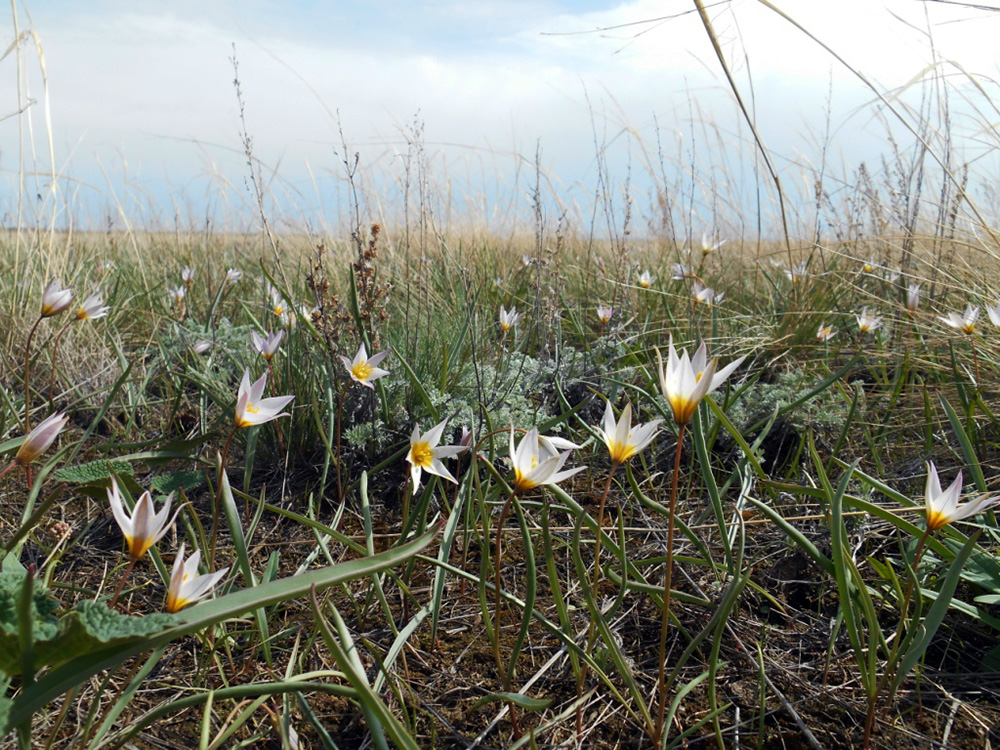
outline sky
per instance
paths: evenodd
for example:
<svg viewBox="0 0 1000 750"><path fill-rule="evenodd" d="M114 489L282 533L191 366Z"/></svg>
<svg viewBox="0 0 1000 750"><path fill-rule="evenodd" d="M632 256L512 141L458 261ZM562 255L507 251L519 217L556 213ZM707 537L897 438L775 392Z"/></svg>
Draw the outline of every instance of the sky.
<svg viewBox="0 0 1000 750"><path fill-rule="evenodd" d="M585 222L595 209L594 195L604 184L619 222L626 185L637 216L653 215L657 183L685 196L685 172L693 172L685 199L692 231L746 211L756 194L760 164L703 27L689 0L617 2L538 0L321 2L317 0L160 0L18 0L16 21L24 43L0 60L0 216L8 227L15 219L90 227L253 228L254 213L232 65L237 59L246 126L260 168L267 210L280 228L333 232L350 212L343 157L358 154L356 177L370 218L399 219L408 160L412 196L420 158L434 221L447 226L469 221L503 231L531 218L536 156L547 212ZM809 195L809 175L826 160L830 173L847 179L862 161L877 162L887 151L887 132L905 149L913 139L877 99L874 88L904 112L934 89L915 85L936 60L948 88L956 152L986 167L992 138L1000 13L920 0L772 0L816 40L757 0L706 3L723 52L789 193ZM16 37L13 14L0 20L4 48ZM868 83L822 48L824 42Z"/></svg>

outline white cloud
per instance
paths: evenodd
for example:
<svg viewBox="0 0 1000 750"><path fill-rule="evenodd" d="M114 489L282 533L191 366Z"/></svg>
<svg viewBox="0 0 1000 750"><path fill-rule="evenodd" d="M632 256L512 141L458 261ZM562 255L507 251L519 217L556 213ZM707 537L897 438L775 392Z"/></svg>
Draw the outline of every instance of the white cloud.
<svg viewBox="0 0 1000 750"><path fill-rule="evenodd" d="M587 96L609 137L628 124L651 143L654 111L665 133L690 130L689 117L717 123L724 134L738 129L735 110L700 21L692 12L653 24L596 31L691 8L688 4L638 0L599 11L572 12L554 3L498 0L487 3L439 2L373 16L367 9L298 4L187 3L166 9L152 1L81 7L74 13L34 12L49 73L58 162L75 147L74 170L92 176L95 153L106 165L121 154L150 177L166 176L182 184L207 169L220 170L233 185L242 185L238 111L232 84L231 43L236 41L249 127L258 156L270 163L282 162L283 175L292 180L305 180L304 160L318 173L340 169L332 151L339 141L330 111L339 109L349 141L366 147L369 159L403 148L400 132L419 110L429 144L455 144L532 154L539 140L548 163L566 184L592 176L594 150ZM711 7L712 21L741 86L752 76L759 124L770 145L791 155L806 144L800 132L822 128L828 76L834 76L834 121L849 144L869 123L867 117L848 120L849 112L872 97L865 87L807 38L758 2L740 0ZM785 0L779 5L873 80L889 88L906 82L929 64L926 10L940 55L960 58L971 70L993 73L992 38L998 19L992 15L976 23L951 23L969 11L906 0L818 2L811 0ZM16 120L0 121L0 134L8 144L16 137ZM12 57L0 64L2 80L11 79ZM41 88L36 74L30 83L36 96ZM10 154L4 154L3 168L12 168ZM461 160L461 153L451 149L447 158Z"/></svg>

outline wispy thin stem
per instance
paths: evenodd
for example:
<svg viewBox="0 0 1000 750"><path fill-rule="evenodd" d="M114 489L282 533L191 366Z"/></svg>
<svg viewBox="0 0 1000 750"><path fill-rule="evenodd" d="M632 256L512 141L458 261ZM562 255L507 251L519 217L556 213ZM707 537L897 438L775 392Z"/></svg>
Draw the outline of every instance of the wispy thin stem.
<svg viewBox="0 0 1000 750"><path fill-rule="evenodd" d="M38 327L44 316L40 315L30 330L27 340L25 350L24 381L25 394L24 401L24 413L25 433L29 432L31 428L30 389L30 376L31 346L34 335Z"/></svg>
<svg viewBox="0 0 1000 750"><path fill-rule="evenodd" d="M55 379L59 344L64 333L76 318L70 318L59 330L54 338L51 357L51 368L49 394L48 399L49 399L50 411L53 407Z"/></svg>

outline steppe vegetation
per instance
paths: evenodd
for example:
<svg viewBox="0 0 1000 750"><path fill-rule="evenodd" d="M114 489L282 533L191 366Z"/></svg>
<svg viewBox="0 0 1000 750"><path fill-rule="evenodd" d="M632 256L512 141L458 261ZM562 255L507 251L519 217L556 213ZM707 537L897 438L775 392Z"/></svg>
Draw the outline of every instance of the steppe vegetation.
<svg viewBox="0 0 1000 750"><path fill-rule="evenodd" d="M0 238L2 331L0 537L0 726L12 745L65 748L158 747L991 747L1000 739L1000 531L992 504L1000 487L1000 249L987 200L996 190L965 168L931 108L897 112L911 129L905 144L887 128L887 154L879 165L855 165L839 177L803 165L815 204L785 205L763 169L758 217L745 216L739 181L658 155L646 165L658 186L645 205L601 165L593 217L553 208L540 171L509 234L442 224L430 160L416 124L400 172L401 211L385 210L344 147L347 226L329 233L294 231L273 215L247 127L243 136L256 223L246 231L69 230L19 202Z"/></svg>

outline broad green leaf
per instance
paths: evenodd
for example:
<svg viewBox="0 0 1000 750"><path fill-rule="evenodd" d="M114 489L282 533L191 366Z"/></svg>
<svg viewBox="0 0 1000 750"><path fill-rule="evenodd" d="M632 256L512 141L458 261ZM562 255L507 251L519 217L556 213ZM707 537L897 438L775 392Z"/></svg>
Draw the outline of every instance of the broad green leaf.
<svg viewBox="0 0 1000 750"><path fill-rule="evenodd" d="M980 669L985 672L996 672L1000 671L1000 646L996 646L985 656L981 662Z"/></svg>
<svg viewBox="0 0 1000 750"><path fill-rule="evenodd" d="M58 637L36 644L38 666L54 666L74 658L115 645L126 644L164 631L175 622L173 617L164 613L153 613L144 616L126 615L110 608L103 602L87 600L82 602L60 620L60 631Z"/></svg>
<svg viewBox="0 0 1000 750"><path fill-rule="evenodd" d="M1 572L0 577L0 671L9 676L21 674L21 659L19 601L25 581L25 573L9 572ZM56 638L60 631L59 619L53 614L58 607L58 602L50 596L42 584L36 579L33 584L31 608L32 621L31 634L32 639L36 644Z"/></svg>
<svg viewBox="0 0 1000 750"><path fill-rule="evenodd" d="M205 474L201 471L180 471L154 477L149 485L151 491L163 495L182 489L187 492L200 487L205 483Z"/></svg>
<svg viewBox="0 0 1000 750"><path fill-rule="evenodd" d="M53 480L74 484L91 484L109 479L116 475L133 475L134 471L131 463L118 459L113 460L101 459L78 465L61 468L52 473Z"/></svg>
<svg viewBox="0 0 1000 750"><path fill-rule="evenodd" d="M54 666L110 646L127 643L162 632L176 622L171 615L156 613L146 616L129 616L108 608L105 603L86 600L59 619L53 614L58 607L57 603L36 580L32 612L35 618L32 629L36 668ZM24 581L24 574L4 573L0 575L0 671L9 676L17 676L21 669L17 614L14 596Z"/></svg>
<svg viewBox="0 0 1000 750"><path fill-rule="evenodd" d="M207 601L174 615L174 625L160 632L123 645L116 645L76 658L50 671L16 698L6 719L6 726L18 726L59 696L103 670L115 668L129 658L231 618L238 617L256 609L306 595L314 585L319 592L331 586L366 576L401 563L425 549L435 539L437 529L374 556L357 559L264 584L253 588L240 590L218 599Z"/></svg>
<svg viewBox="0 0 1000 750"><path fill-rule="evenodd" d="M8 720L13 703L12 699L5 697L0 697L0 736L5 736L11 731L12 727L9 723Z"/></svg>

